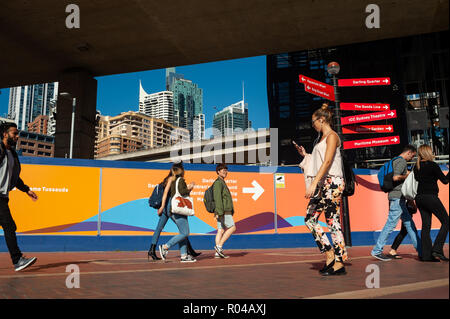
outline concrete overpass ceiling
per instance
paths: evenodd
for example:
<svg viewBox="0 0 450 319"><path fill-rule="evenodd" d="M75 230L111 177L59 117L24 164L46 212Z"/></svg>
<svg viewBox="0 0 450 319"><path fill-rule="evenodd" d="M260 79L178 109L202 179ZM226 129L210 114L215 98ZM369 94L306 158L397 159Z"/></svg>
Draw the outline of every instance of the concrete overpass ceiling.
<svg viewBox="0 0 450 319"><path fill-rule="evenodd" d="M165 1L155 0L98 0L76 0L80 10L81 25L80 29L67 29L65 23L67 15L65 8L74 1L49 0L22 1L1 1L0 6L0 61L2 65L0 76L0 88L18 85L56 81L63 70L78 68L89 70L94 76L99 76L140 71L238 58L333 46L447 30L449 21L449 0L377 0L381 13L381 29L369 29L365 27L366 7L371 1L351 0L226 0Z"/></svg>

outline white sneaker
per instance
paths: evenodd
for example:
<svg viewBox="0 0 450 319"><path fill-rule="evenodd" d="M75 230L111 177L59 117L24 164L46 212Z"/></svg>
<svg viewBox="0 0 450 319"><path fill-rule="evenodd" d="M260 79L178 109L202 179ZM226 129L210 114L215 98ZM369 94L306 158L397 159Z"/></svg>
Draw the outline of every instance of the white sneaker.
<svg viewBox="0 0 450 319"><path fill-rule="evenodd" d="M166 260L166 257L168 253L168 250L163 248L163 245L160 245L159 248L160 254L162 259L165 260Z"/></svg>
<svg viewBox="0 0 450 319"><path fill-rule="evenodd" d="M193 256L187 255L183 257L182 256L180 262L184 263L191 262L196 262L197 260L192 257Z"/></svg>
<svg viewBox="0 0 450 319"><path fill-rule="evenodd" d="M214 246L216 252L216 256L217 255L221 258L229 258L229 256L226 256L224 253L222 248L217 246Z"/></svg>
<svg viewBox="0 0 450 319"><path fill-rule="evenodd" d="M219 258L219 259L223 257L219 257L221 256L216 252L215 253L214 258Z"/></svg>

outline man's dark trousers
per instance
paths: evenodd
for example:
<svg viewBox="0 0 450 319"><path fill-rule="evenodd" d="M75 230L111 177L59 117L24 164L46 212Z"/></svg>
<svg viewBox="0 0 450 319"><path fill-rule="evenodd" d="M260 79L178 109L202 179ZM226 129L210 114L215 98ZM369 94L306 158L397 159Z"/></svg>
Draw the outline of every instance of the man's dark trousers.
<svg viewBox="0 0 450 319"><path fill-rule="evenodd" d="M17 263L22 255L17 243L16 230L17 230L16 225L11 215L10 210L8 204L10 198L0 197L0 226L2 226L4 233L5 240L12 259L13 264Z"/></svg>

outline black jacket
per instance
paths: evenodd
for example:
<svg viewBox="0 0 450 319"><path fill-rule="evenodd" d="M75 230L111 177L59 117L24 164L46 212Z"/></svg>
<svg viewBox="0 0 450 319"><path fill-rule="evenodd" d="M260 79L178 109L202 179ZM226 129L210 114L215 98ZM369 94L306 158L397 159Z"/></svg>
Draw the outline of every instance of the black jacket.
<svg viewBox="0 0 450 319"><path fill-rule="evenodd" d="M26 185L24 183L20 177L21 167L19 159L17 154L14 149L10 149L11 152L14 158L14 165L10 183L9 182L10 187L7 191L5 187L0 188L0 195L7 195L10 190L14 189L14 187L24 192L27 192L31 189ZM3 142L0 142L0 180L4 180L6 174L8 174L8 160L6 151L6 147Z"/></svg>

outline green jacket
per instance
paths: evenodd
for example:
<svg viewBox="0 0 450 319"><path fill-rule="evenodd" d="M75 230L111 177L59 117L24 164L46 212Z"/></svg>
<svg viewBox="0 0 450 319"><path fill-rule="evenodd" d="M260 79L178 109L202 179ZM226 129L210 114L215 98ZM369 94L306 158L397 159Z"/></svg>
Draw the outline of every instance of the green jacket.
<svg viewBox="0 0 450 319"><path fill-rule="evenodd" d="M232 216L234 213L233 202L231 194L224 180L218 177L213 185L213 189L215 208L215 213L220 216L227 212L231 212Z"/></svg>
<svg viewBox="0 0 450 319"><path fill-rule="evenodd" d="M188 189L185 181L184 178L180 178L180 180L178 186L178 190L181 196L189 196L191 191ZM170 190L170 195L171 197L175 196L176 192L175 188L176 182L176 178L174 182L172 182Z"/></svg>

